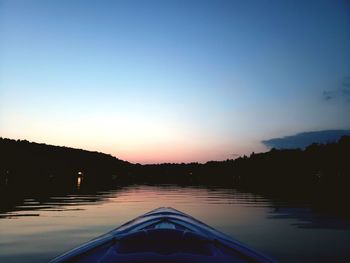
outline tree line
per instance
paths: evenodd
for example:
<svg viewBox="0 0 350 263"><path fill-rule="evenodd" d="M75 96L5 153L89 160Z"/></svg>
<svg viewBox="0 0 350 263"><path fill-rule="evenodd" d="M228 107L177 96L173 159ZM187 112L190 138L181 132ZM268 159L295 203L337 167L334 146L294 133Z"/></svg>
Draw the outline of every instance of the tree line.
<svg viewBox="0 0 350 263"><path fill-rule="evenodd" d="M168 163L147 165L133 164L104 153L87 151L79 149L41 144L20 140L15 140L0 138L0 184L34 182L38 183L51 182L62 182L74 180L78 177L84 177L84 181L94 182L99 181L122 183L153 183L204 184L221 185L255 189L290 191L298 191L302 189L337 189L346 190L350 181L350 136L343 136L338 142L326 144L313 144L304 149L275 149L262 153L253 153L249 156L243 156L236 159L230 159L223 161L210 161L203 164L197 163Z"/></svg>

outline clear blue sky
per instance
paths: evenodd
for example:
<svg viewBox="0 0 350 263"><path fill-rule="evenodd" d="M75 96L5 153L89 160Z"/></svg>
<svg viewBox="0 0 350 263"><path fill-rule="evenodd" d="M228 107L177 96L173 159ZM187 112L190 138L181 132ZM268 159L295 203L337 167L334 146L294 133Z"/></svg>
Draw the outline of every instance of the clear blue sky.
<svg viewBox="0 0 350 263"><path fill-rule="evenodd" d="M59 0L55 1L0 0L0 136L74 147L111 153L119 158L140 163L220 160L251 152L266 150L261 140L308 131L328 129L350 128L350 5L349 1L246 1L195 1L183 0L150 1L146 0L102 1Z"/></svg>

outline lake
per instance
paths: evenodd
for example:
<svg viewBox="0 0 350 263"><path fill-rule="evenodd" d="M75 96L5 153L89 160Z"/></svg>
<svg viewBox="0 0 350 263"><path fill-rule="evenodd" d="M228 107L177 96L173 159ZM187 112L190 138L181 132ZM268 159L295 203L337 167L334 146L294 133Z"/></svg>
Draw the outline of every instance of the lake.
<svg viewBox="0 0 350 263"><path fill-rule="evenodd" d="M99 189L84 188L78 180L76 187L62 190L44 188L40 190L22 192L18 193L14 190L2 189L0 208L0 262L46 262L52 258L76 246L108 231L140 215L156 208L164 206L175 208L191 215L215 228L264 253L281 262L349 262L350 234L350 220L334 214L316 210L306 201L287 201L280 199L271 199L254 193L244 192L231 188L200 186L192 186L164 185L157 186L147 185L138 185L103 187Z"/></svg>

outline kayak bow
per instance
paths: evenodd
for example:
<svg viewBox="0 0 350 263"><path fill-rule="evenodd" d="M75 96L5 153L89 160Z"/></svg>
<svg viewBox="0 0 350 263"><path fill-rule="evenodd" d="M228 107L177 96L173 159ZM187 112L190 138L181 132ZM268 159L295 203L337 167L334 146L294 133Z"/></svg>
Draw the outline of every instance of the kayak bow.
<svg viewBox="0 0 350 263"><path fill-rule="evenodd" d="M274 262L273 260L207 225L188 215L172 208L158 208L124 224L106 234L92 240L50 261L52 263L72 262L77 263L97 262L104 263L121 262L119 263L150 262L229 262L259 262L263 263Z"/></svg>

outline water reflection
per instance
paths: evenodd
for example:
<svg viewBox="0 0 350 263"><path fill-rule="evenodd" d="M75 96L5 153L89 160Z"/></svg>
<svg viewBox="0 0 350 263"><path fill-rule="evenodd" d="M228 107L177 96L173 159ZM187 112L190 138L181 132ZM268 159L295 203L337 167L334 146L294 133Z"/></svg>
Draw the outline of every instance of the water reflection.
<svg viewBox="0 0 350 263"><path fill-rule="evenodd" d="M320 214L319 212L315 212L312 208L308 207L289 207L275 207L271 212L268 218L272 219L285 220L295 219L297 221L292 225L298 228L305 228L305 229L309 228L332 229L350 229L349 220L339 217L335 217L328 214Z"/></svg>
<svg viewBox="0 0 350 263"><path fill-rule="evenodd" d="M94 186L85 184L81 175L73 184L60 187L56 185L47 185L38 189L14 188L5 187L0 189L0 262L19 262L24 260L28 262L45 262L56 255L94 237L104 233L141 214L161 206L170 206L186 212L216 228L284 262L294 262L307 258L311 261L322 262L336 257L338 263L347 257L347 244L350 244L350 221L335 216L315 212L309 202L299 200L294 202L284 200L267 198L258 194L244 192L231 188L222 188L210 186L189 186L167 185L156 186L148 185L130 185L118 186L104 185ZM317 251L321 247L328 247L325 251Z"/></svg>
<svg viewBox="0 0 350 263"><path fill-rule="evenodd" d="M304 228L335 228L348 229L350 225L348 220L316 212L307 200L290 201L267 198L261 195L247 192L243 192L233 188L228 188L204 186L188 186L168 185L153 186L151 185L132 185L116 186L82 187L83 177L81 173L76 182L76 187L68 188L63 187L61 188L46 186L42 192L30 192L16 191L18 188L0 188L0 218L14 218L18 216L39 216L41 213L31 213L31 211L61 211L84 210L86 205L98 205L108 202L115 202L128 204L137 203L152 203L156 206L167 206L171 203L176 205L181 204L195 204L228 205L244 207L264 207L269 208L266 218L279 220L288 219L294 219L299 221L293 226Z"/></svg>
<svg viewBox="0 0 350 263"><path fill-rule="evenodd" d="M82 177L79 177L78 175L77 180L77 189L79 190L81 186L82 181Z"/></svg>
<svg viewBox="0 0 350 263"><path fill-rule="evenodd" d="M59 192L53 193L46 191L40 194L36 193L30 193L16 194L12 191L7 197L3 196L1 204L0 214L1 218L10 219L27 216L29 217L36 216L46 217L55 216L65 216L64 213L75 211L88 212L98 210L102 207L107 207L111 204L117 208L128 209L137 206L142 207L141 212L145 212L147 205L151 210L155 207L168 205L175 206L189 206L207 203L213 205L234 203L230 196L234 194L236 199L242 199L241 205L245 205L250 206L252 202L251 198L244 193L233 193L231 189L223 190L206 189L190 187L188 188L182 188L175 186L163 186L159 187L151 186L142 186L134 185L108 189L99 190L88 188L83 188L78 191ZM126 217L125 220L130 219L130 217ZM134 215L138 215L138 210ZM59 214L50 212L60 212Z"/></svg>

